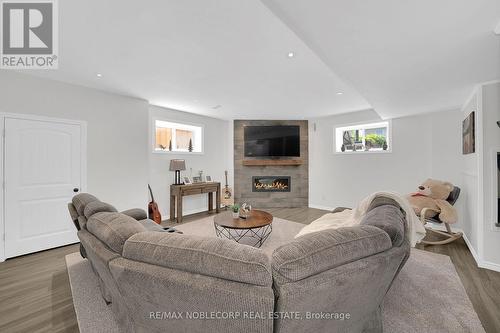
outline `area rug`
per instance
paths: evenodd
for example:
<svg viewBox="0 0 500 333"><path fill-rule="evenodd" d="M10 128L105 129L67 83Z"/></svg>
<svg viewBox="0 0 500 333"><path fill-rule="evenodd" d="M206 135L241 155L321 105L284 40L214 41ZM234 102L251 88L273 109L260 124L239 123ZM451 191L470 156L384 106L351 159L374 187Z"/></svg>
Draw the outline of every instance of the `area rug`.
<svg viewBox="0 0 500 333"><path fill-rule="evenodd" d="M272 224L272 231L269 237L268 237L260 248L269 256L271 256L273 251L293 238L305 225L303 224L286 220L274 217ZM186 234L193 235L211 236L215 237L215 230L213 221L213 217L208 217L196 221L176 226L174 227Z"/></svg>
<svg viewBox="0 0 500 333"><path fill-rule="evenodd" d="M396 333L417 332L427 333L436 332L485 332L449 257L420 250L412 249L410 258L396 279L385 299L383 314L384 332ZM97 279L87 260L80 257L79 253L74 253L66 256L66 261L78 324L81 333L120 332L112 311L105 303L100 294ZM276 218L273 222L273 232L261 248L269 255L274 249L292 238L305 225L285 220ZM187 234L205 235L215 237L212 217L202 219L176 227Z"/></svg>

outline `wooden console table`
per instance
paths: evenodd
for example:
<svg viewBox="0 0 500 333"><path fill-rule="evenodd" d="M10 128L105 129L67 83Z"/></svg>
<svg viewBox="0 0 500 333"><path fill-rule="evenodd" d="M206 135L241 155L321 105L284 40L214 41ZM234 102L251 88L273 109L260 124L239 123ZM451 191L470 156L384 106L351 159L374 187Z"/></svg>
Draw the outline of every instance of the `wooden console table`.
<svg viewBox="0 0 500 333"><path fill-rule="evenodd" d="M205 182L203 183L198 183L186 185L170 185L170 220L173 221L177 218L177 223L182 223L183 205L183 196L196 195L201 194L208 193L208 212L213 211L213 195L215 191L216 205L215 209L218 214L220 208L221 190L221 184L218 182Z"/></svg>

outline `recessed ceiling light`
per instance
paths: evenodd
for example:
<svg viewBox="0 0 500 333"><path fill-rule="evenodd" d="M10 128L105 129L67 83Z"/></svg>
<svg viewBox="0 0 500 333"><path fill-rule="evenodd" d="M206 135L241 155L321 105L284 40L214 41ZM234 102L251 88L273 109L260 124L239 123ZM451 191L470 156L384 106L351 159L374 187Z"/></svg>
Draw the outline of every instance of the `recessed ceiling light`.
<svg viewBox="0 0 500 333"><path fill-rule="evenodd" d="M96 75L98 78L102 78L102 74L101 73L97 73Z"/></svg>
<svg viewBox="0 0 500 333"><path fill-rule="evenodd" d="M341 92L338 92L335 94L339 95L343 95L345 93Z"/></svg>
<svg viewBox="0 0 500 333"><path fill-rule="evenodd" d="M288 52L287 56L290 58L293 58L295 55L295 53L293 52Z"/></svg>

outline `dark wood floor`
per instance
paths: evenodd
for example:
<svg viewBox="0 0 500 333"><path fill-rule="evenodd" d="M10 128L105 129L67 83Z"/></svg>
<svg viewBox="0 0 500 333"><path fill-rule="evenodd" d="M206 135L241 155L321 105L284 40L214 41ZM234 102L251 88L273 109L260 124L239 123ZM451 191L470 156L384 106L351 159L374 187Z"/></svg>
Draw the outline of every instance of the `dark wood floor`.
<svg viewBox="0 0 500 333"><path fill-rule="evenodd" d="M78 252L78 245L68 246L10 259L0 265L0 332L78 332L78 330L64 257L68 253ZM450 256L465 288L484 327L487 332L500 332L500 273L478 268L463 240L451 244L439 246L425 246L424 250ZM267 209L276 217L307 224L324 214L322 210L306 208L295 209ZM185 217L183 223L187 223L206 216L206 212ZM173 224L165 221L164 226Z"/></svg>
<svg viewBox="0 0 500 333"><path fill-rule="evenodd" d="M79 245L71 245L59 248L7 260L0 264L0 332L79 332L76 320L65 262L65 255L78 251Z"/></svg>

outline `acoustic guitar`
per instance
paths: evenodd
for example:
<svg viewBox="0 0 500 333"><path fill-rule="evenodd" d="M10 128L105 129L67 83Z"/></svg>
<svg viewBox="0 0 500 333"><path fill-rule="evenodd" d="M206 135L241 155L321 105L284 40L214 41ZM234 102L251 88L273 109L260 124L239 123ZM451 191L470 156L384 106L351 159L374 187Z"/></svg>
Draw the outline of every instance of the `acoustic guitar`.
<svg viewBox="0 0 500 333"><path fill-rule="evenodd" d="M226 207L234 204L234 199L232 193L232 189L229 187L228 182L228 172L226 169L225 174L225 186L221 194L221 203Z"/></svg>
<svg viewBox="0 0 500 333"><path fill-rule="evenodd" d="M157 203L155 202L153 194L150 186L148 183L148 188L150 193L151 199L151 200L148 205L148 218L152 220L157 224L161 224L162 220L161 214L158 207Z"/></svg>

